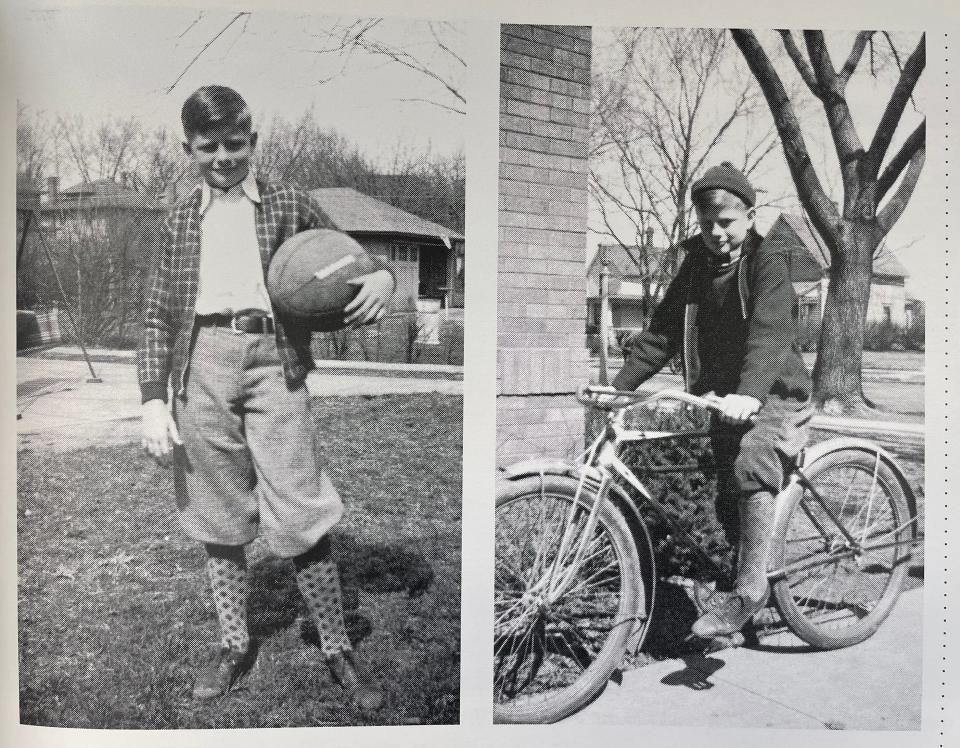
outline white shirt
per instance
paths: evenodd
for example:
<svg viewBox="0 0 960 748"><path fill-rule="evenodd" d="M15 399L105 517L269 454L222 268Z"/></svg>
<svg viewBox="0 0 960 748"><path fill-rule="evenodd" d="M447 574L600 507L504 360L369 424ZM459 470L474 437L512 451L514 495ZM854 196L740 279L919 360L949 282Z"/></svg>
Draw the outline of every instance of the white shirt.
<svg viewBox="0 0 960 748"><path fill-rule="evenodd" d="M251 308L271 311L270 299L265 284L255 217L255 203L260 203L260 196L254 176L249 172L242 182L225 192L211 188L205 181L201 186L202 194L200 209L201 223L201 251L198 294L195 308L197 314L230 314Z"/></svg>

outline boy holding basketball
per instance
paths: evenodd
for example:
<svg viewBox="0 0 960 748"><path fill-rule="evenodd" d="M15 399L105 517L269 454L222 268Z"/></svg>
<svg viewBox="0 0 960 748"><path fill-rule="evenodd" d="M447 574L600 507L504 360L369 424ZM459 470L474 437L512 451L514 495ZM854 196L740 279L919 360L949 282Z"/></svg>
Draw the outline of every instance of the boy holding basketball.
<svg viewBox="0 0 960 748"><path fill-rule="evenodd" d="M727 162L707 170L692 186L691 194L701 232L685 243L686 257L644 332L630 339L625 363L612 384L615 389L632 390L661 369L677 351L682 351L687 390L713 399L719 408L710 429L720 480L717 513L731 545L737 549L736 583L732 594L716 593L706 602L706 610L693 626L693 633L704 640L727 636L739 631L768 600L767 566L774 513L774 499L784 481L784 461L795 457L806 443L810 416L810 379L796 343L796 299L783 249L762 241L754 226L756 192L745 175Z"/></svg>
<svg viewBox="0 0 960 748"><path fill-rule="evenodd" d="M222 695L251 663L247 618L248 578L244 546L261 534L276 555L293 559L297 582L318 631L320 647L333 673L359 708L372 711L382 704L382 693L357 666L345 630L337 569L331 557L328 532L343 514L342 501L317 461L306 376L313 365L310 330L294 319L274 314L264 281L271 256L286 239L307 229L332 227L327 217L303 190L256 180L249 169L257 138L246 103L234 90L220 86L204 86L189 97L181 108L185 151L197 167L203 181L172 211L165 224L159 254L147 293L144 334L138 355L138 372L143 404L143 447L155 458L166 463L172 452L179 520L187 536L206 544L208 574L221 630L221 646L211 665L195 679L193 694L201 700ZM392 273L384 267L354 280L359 292L344 312L347 324L369 324L381 318L395 288ZM168 407L168 384L172 391L172 407Z"/></svg>

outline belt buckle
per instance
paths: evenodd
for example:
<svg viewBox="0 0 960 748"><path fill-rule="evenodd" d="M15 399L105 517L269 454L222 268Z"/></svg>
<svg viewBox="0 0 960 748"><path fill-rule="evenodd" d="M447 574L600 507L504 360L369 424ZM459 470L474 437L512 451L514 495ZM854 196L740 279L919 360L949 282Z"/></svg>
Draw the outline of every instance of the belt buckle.
<svg viewBox="0 0 960 748"><path fill-rule="evenodd" d="M237 320L239 315L235 314L231 316L231 329L233 330L234 334L239 335L244 333L244 330L238 329L237 324Z"/></svg>

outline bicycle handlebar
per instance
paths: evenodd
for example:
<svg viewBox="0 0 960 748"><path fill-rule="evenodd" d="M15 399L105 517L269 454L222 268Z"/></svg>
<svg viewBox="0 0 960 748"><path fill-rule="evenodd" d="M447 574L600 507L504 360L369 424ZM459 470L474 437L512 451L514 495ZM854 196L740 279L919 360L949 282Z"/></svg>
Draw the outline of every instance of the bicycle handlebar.
<svg viewBox="0 0 960 748"><path fill-rule="evenodd" d="M719 411L719 407L715 401L678 390L663 390L655 392L625 391L590 385L584 385L579 388L576 397L580 403L599 409L618 409L641 403L650 404L662 400L670 400L681 402L708 410ZM601 402L600 398L609 398L608 402Z"/></svg>

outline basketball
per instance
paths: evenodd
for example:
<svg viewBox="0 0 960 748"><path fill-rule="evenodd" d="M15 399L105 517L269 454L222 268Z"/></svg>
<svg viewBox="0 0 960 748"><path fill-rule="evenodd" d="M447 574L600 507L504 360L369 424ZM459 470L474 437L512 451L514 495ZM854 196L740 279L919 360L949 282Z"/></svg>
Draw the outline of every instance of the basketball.
<svg viewBox="0 0 960 748"><path fill-rule="evenodd" d="M356 295L359 287L347 281L377 270L376 265L359 243L344 233L328 229L314 229L299 233L284 242L272 257L268 272L267 287L272 303L281 312L306 322L315 331L330 331L344 328L343 309Z"/></svg>

